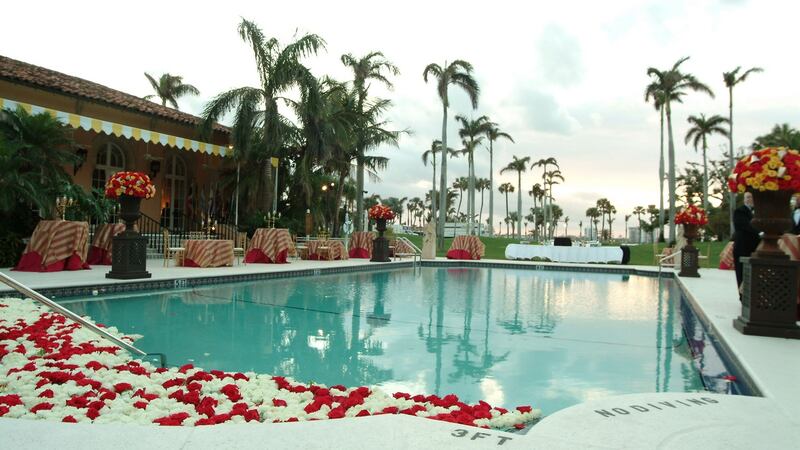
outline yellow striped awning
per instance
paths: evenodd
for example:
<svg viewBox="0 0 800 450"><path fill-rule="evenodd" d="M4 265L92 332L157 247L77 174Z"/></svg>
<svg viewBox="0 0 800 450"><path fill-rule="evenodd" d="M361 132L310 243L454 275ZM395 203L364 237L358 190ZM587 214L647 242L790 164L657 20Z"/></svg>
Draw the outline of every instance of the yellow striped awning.
<svg viewBox="0 0 800 450"><path fill-rule="evenodd" d="M0 98L0 109L8 108L14 110L21 106L28 113L33 115L43 113L47 113L73 128L127 138L175 148L190 151L225 157L233 157L233 150L227 147L166 134L111 122L56 110L26 103Z"/></svg>

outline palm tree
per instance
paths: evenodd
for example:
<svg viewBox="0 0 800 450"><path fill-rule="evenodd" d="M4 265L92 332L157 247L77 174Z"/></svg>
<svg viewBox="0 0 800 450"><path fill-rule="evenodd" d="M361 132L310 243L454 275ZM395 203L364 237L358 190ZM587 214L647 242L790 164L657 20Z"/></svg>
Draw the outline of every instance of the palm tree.
<svg viewBox="0 0 800 450"><path fill-rule="evenodd" d="M429 77L436 77L437 91L443 107L442 132L442 146L447 149L447 113L449 105L448 89L451 84L465 90L470 99L473 109L478 107L478 97L480 90L476 80L472 76L473 67L470 63L462 60L455 60L449 65L445 62L444 67L434 63L428 65L423 72L423 79L427 82ZM443 250L444 244L444 226L446 218L446 211L447 171L447 157L442 159L439 223L437 225L437 246L439 250Z"/></svg>
<svg viewBox="0 0 800 450"><path fill-rule="evenodd" d="M480 208L478 216L478 221L479 227L482 222L482 214L484 202L484 191L490 188L490 180L483 178L478 178L476 181L476 188L480 191L481 197L481 201ZM479 235L481 234L479 231Z"/></svg>
<svg viewBox="0 0 800 450"><path fill-rule="evenodd" d="M237 163L242 163L243 177L248 177L254 186L249 195L251 211L257 208L271 210L273 191L270 158L275 156L297 132L292 122L278 111L278 103L286 92L294 88L299 88L309 104L319 104L318 81L300 61L303 57L315 54L325 46L324 40L317 35L307 34L282 47L276 38L267 39L255 23L243 19L238 28L240 38L251 46L256 61L260 87L241 87L220 94L207 104L203 113L204 120L202 126L206 132L210 132L213 123L229 112L234 111L234 120L231 143L236 150L234 156ZM307 177L312 173L310 167L301 172Z"/></svg>
<svg viewBox="0 0 800 450"><path fill-rule="evenodd" d="M478 144L483 141L483 136L491 125L487 116L482 116L476 119L468 119L458 114L455 118L461 125L459 132L464 147L460 153L467 155L468 163L468 168L467 187L468 193L467 206L468 226L467 230L468 234L472 234L473 223L475 215L475 187L474 158L474 151Z"/></svg>
<svg viewBox="0 0 800 450"><path fill-rule="evenodd" d="M738 84L745 81L751 73L756 73L763 72L763 69L759 67L753 67L738 75L741 67L739 66L729 72L723 72L723 79L729 93L729 132L728 136L729 140L729 172L732 172L734 167L733 124L733 117L732 113L733 107L733 88ZM732 236L734 232L734 221L733 219L736 202L736 193L729 193L729 209L730 231Z"/></svg>
<svg viewBox="0 0 800 450"><path fill-rule="evenodd" d="M459 193L459 199L458 206L456 210L459 215L462 202L464 190L468 188L468 182L466 177L459 177L453 182L452 186L454 189L458 189Z"/></svg>
<svg viewBox="0 0 800 450"><path fill-rule="evenodd" d="M565 229L565 236L568 236L568 224L570 219L567 215L564 219Z"/></svg>
<svg viewBox="0 0 800 450"><path fill-rule="evenodd" d="M555 158L551 157L547 157L539 160L531 165L531 168L538 167L542 167L543 171L542 177L543 185L545 190L543 198L543 205L542 203L544 218L543 216L544 223L547 223L547 212L546 203L548 195L547 194L547 185L546 178L547 180L548 165L552 165L559 169L560 168Z"/></svg>
<svg viewBox="0 0 800 450"><path fill-rule="evenodd" d="M363 112L368 99L369 81L374 80L379 82L391 89L393 85L387 77L386 72L393 75L399 75L399 69L385 58L382 52L374 51L358 59L349 53L341 56L341 63L353 71L353 87L357 97L356 110L359 114ZM357 188L356 217L362 218L364 209L363 200L364 183L366 143L358 139L355 150L357 166L356 179ZM367 126L361 126L359 131L363 134L367 134ZM357 220L356 230L361 231L361 220Z"/></svg>
<svg viewBox="0 0 800 450"><path fill-rule="evenodd" d="M563 183L564 179L559 169L553 171L549 171L545 173L546 180L545 183L545 192L549 192L549 196L550 204L549 209L550 215L554 215L552 210L554 205L553 204L552 186L556 184L561 184L554 179L560 179ZM548 236L549 238L553 236ZM544 196L547 197L547 195Z"/></svg>
<svg viewBox="0 0 800 450"><path fill-rule="evenodd" d="M678 98L688 90L706 93L713 98L714 94L709 87L699 81L691 74L681 72L678 67L690 57L684 57L676 62L671 69L663 71L650 67L647 71L648 76L653 77L658 84L658 90L663 94L665 101L665 113L667 120L668 140L669 198L669 238L672 242L675 238L675 226L674 222L675 212L676 173L675 166L675 154L671 115L671 105L677 95Z"/></svg>
<svg viewBox="0 0 800 450"><path fill-rule="evenodd" d="M591 207L586 210L585 215L589 218L590 226L590 238L592 237L591 228L591 223L594 223L594 233L595 239L598 239L598 231L597 226L599 221L597 218L601 215L597 207Z"/></svg>
<svg viewBox="0 0 800 450"><path fill-rule="evenodd" d="M177 99L186 95L199 95L199 90L192 85L183 83L181 76L175 76L168 73L162 74L157 82L149 73L143 73L150 83L156 94L146 95L143 99L150 100L156 97L160 98L162 102L162 106L166 106L168 101L175 109L179 109Z"/></svg>
<svg viewBox="0 0 800 450"><path fill-rule="evenodd" d="M768 134L756 137L751 147L755 150L764 147L776 146L779 147L787 147L793 149L800 148L800 131L792 127L787 123L779 124L775 125Z"/></svg>
<svg viewBox="0 0 800 450"><path fill-rule="evenodd" d="M727 137L729 134L727 129L722 125L730 122L729 120L718 115L714 115L708 118L701 113L699 117L691 115L687 120L692 126L687 132L685 138L686 145L691 141L696 152L699 145L702 145L703 159L703 208L708 210L708 185L709 181L708 177L707 148L707 138L715 133Z"/></svg>
<svg viewBox="0 0 800 450"><path fill-rule="evenodd" d="M662 89L662 85L658 81L654 81L646 87L645 96L645 101L647 101L652 97L655 109L659 111L660 117L660 147L659 170L659 202L660 206L659 221L659 236L663 242L664 210L663 205L665 176L664 159L664 116L666 100L666 96ZM670 97L672 101L681 102L681 97L685 94L681 93L675 93Z"/></svg>
<svg viewBox="0 0 800 450"><path fill-rule="evenodd" d="M511 226L511 234L516 236L521 230L518 230L517 225L518 223L521 227L521 219L520 215L516 212L511 212L508 218L507 219Z"/></svg>
<svg viewBox="0 0 800 450"><path fill-rule="evenodd" d="M501 194L505 194L506 200L506 224L510 216L509 215L508 194L514 192L515 189L512 183L502 183L499 187L499 191Z"/></svg>
<svg viewBox="0 0 800 450"><path fill-rule="evenodd" d="M647 213L647 210L642 206L636 206L633 211L633 214L637 216L637 220L639 229L639 243L641 243L642 239L642 224L641 215Z"/></svg>
<svg viewBox="0 0 800 450"><path fill-rule="evenodd" d="M490 121L485 131L489 143L490 169L489 185L488 187L490 195L489 204L489 217L493 219L493 203L493 143L500 138L506 139L514 143L513 138L507 133L500 130L497 124ZM489 231L491 235L493 233L492 219L489 222Z"/></svg>
<svg viewBox="0 0 800 450"><path fill-rule="evenodd" d="M628 238L628 224L629 220L631 217L631 215L624 215L625 229L625 238L626 242Z"/></svg>
<svg viewBox="0 0 800 450"><path fill-rule="evenodd" d="M517 224L518 235L521 231L522 209L522 200L521 193L522 195L521 174L527 170L527 165L530 161L530 157L518 158L514 155L512 161L507 166L500 170L501 174L507 171L517 171L518 175L518 182L517 189L518 187Z"/></svg>
<svg viewBox="0 0 800 450"><path fill-rule="evenodd" d="M582 220L579 220L579 238L583 239L582 238L582 230L583 232L582 224L583 224Z"/></svg>

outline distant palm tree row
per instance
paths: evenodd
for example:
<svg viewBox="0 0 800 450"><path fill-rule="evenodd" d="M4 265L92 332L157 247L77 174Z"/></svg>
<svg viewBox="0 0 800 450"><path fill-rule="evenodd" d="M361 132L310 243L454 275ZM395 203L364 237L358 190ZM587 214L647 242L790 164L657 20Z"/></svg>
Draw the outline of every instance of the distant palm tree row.
<svg viewBox="0 0 800 450"><path fill-rule="evenodd" d="M664 70L651 67L646 70L652 82L645 88L645 101L652 101L655 108L659 111L661 134L660 140L659 181L659 219L658 226L661 231L665 223L663 200L664 196L663 180L668 179L668 208L669 238L672 242L675 238L675 218L676 181L675 152L672 125L672 104L682 103L685 96L691 91L704 93L714 98L713 91L693 75L682 70L681 65L690 58L685 56L673 64L671 68ZM703 114L689 116L687 120L691 126L685 137L685 142L692 144L696 151L701 147L703 152L703 205L708 209L708 165L707 160L708 138L715 134L728 138L729 171L733 169L733 87L742 82L752 73L762 72L762 68L754 67L745 71L740 76L738 67L732 71L723 73L723 80L729 92L728 119L718 115L707 117ZM665 116L667 124L668 159L666 177L664 163L664 120ZM735 207L735 194L729 194L729 212L732 234L733 230L733 211Z"/></svg>

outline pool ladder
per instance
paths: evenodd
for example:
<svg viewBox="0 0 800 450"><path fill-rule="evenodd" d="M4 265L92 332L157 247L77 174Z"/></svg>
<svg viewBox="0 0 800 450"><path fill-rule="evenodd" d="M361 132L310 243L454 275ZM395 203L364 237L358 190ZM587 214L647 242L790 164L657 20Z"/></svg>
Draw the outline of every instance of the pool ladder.
<svg viewBox="0 0 800 450"><path fill-rule="evenodd" d="M96 334L110 341L114 344L134 355L142 357L153 356L158 357L160 366L165 368L166 364L166 358L164 354L160 353L147 353L128 343L120 339L101 328L30 288L17 281L4 273L0 272L0 280L7 285L19 293L46 306L47 307L71 319Z"/></svg>
<svg viewBox="0 0 800 450"><path fill-rule="evenodd" d="M412 266L416 266L418 263L421 267L421 250L412 242L408 239L404 237L396 237L396 240L405 244L413 250L413 252L409 253L395 254L395 258L397 259L402 256L413 256Z"/></svg>

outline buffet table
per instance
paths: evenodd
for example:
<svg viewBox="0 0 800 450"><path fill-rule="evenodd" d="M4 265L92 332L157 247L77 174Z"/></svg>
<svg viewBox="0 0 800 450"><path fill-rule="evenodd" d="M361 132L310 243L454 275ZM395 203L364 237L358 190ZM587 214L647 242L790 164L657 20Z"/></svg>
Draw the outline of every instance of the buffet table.
<svg viewBox="0 0 800 450"><path fill-rule="evenodd" d="M506 259L525 260L530 260L534 258L546 259L552 262L591 263L621 263L623 259L623 250L619 247L584 247L548 246L515 244L511 244L506 247L505 254Z"/></svg>
<svg viewBox="0 0 800 450"><path fill-rule="evenodd" d="M477 236L460 235L455 237L446 255L447 259L474 260L479 260L485 255L485 245L479 240Z"/></svg>
<svg viewBox="0 0 800 450"><path fill-rule="evenodd" d="M350 238L349 248L349 258L362 258L369 259L372 255L373 241L376 235L372 232L366 231L356 231L358 232L353 232Z"/></svg>
<svg viewBox="0 0 800 450"><path fill-rule="evenodd" d="M90 265L86 263L89 226L87 222L56 220L41 220L37 225L17 265L14 269L19 271L50 272L66 270L73 270L88 269Z"/></svg>
<svg viewBox="0 0 800 450"><path fill-rule="evenodd" d="M293 244L288 229L264 228L259 228L255 232L251 241L244 260L247 263L286 263L288 254Z"/></svg>
<svg viewBox="0 0 800 450"><path fill-rule="evenodd" d="M112 259L111 261L112 251L113 237L123 232L126 227L124 223L115 223L111 224L104 224L98 227L88 253L87 263L91 265L112 265Z"/></svg>
<svg viewBox="0 0 800 450"><path fill-rule="evenodd" d="M185 243L185 248L181 263L185 267L212 267L233 266L234 260L234 246L232 240L187 240Z"/></svg>

